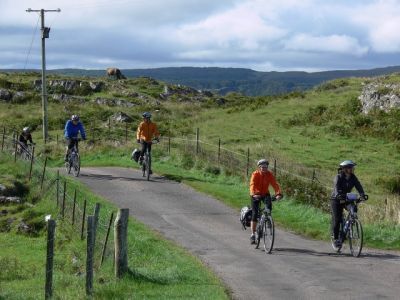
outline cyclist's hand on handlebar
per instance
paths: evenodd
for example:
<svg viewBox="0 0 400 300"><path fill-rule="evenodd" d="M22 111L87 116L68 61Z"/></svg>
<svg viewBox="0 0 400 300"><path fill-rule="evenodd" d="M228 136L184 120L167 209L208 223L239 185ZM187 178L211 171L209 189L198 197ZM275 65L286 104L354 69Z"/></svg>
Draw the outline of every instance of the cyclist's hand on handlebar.
<svg viewBox="0 0 400 300"><path fill-rule="evenodd" d="M364 194L362 195L360 195L360 201L367 201L368 199L368 195Z"/></svg>
<svg viewBox="0 0 400 300"><path fill-rule="evenodd" d="M260 195L252 195L252 198L256 200L258 200L262 198L262 196Z"/></svg>
<svg viewBox="0 0 400 300"><path fill-rule="evenodd" d="M140 139L135 140L138 142L136 143L140 143L141 142Z"/></svg>
<svg viewBox="0 0 400 300"><path fill-rule="evenodd" d="M283 195L279 194L278 193L275 197L276 200L279 201L283 198Z"/></svg>

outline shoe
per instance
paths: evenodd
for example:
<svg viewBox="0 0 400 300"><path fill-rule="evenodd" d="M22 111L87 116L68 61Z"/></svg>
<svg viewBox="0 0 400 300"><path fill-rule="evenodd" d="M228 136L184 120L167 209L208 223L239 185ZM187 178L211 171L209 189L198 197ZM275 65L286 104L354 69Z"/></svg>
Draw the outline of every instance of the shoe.
<svg viewBox="0 0 400 300"><path fill-rule="evenodd" d="M337 250L341 249L342 245L342 242L338 239L336 240L332 243L333 248L337 251Z"/></svg>
<svg viewBox="0 0 400 300"><path fill-rule="evenodd" d="M68 155L65 155L64 160L66 162L68 162Z"/></svg>
<svg viewBox="0 0 400 300"><path fill-rule="evenodd" d="M250 244L255 244L256 243L256 239L255 234L252 234L250 238Z"/></svg>
<svg viewBox="0 0 400 300"><path fill-rule="evenodd" d="M152 175L153 173L152 169L151 171L150 169L149 174Z"/></svg>

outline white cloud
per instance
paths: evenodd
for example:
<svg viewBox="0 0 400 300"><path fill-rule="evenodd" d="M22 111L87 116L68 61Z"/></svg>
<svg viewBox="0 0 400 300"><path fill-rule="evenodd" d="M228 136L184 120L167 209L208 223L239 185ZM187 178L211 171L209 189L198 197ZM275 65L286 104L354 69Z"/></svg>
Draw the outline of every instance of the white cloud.
<svg viewBox="0 0 400 300"><path fill-rule="evenodd" d="M368 5L360 6L357 10L353 10L352 19L354 23L367 31L368 39L373 50L379 53L383 53L400 52L400 36L399 32L400 26L400 1L392 0L380 0Z"/></svg>
<svg viewBox="0 0 400 300"><path fill-rule="evenodd" d="M368 47L362 46L359 43L357 39L344 35L316 36L305 34L298 34L284 43L287 50L314 52L328 52L337 53L360 56L366 54L368 51Z"/></svg>

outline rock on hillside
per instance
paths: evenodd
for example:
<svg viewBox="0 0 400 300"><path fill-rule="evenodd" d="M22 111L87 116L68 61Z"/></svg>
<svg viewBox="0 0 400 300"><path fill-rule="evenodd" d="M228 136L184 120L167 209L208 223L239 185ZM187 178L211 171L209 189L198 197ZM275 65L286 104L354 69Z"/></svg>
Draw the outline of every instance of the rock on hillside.
<svg viewBox="0 0 400 300"><path fill-rule="evenodd" d="M400 84L395 84L393 83L389 84L385 84L374 82L365 85L359 99L362 105L362 113L367 114L372 110L377 109L382 110L386 112L394 108L400 108Z"/></svg>
<svg viewBox="0 0 400 300"><path fill-rule="evenodd" d="M100 81L101 82L89 82L77 80L49 80L48 82L48 86L52 88L62 87L65 91L72 92L78 88L89 88L94 92L99 92L103 89L104 83ZM41 89L42 81L41 79L37 79L39 80L35 80L33 84L35 89L39 90Z"/></svg>

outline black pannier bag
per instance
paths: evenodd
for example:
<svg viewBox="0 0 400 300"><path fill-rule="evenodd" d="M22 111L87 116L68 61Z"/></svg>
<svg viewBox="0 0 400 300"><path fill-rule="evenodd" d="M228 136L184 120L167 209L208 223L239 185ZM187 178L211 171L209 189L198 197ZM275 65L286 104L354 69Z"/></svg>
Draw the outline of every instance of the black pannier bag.
<svg viewBox="0 0 400 300"><path fill-rule="evenodd" d="M131 155L131 159L135 161L136 162L138 162L140 155L140 150L136 149L134 149Z"/></svg>
<svg viewBox="0 0 400 300"><path fill-rule="evenodd" d="M242 208L240 214L240 221L245 231L246 227L250 227L250 225L252 214L252 209L248 206L246 206Z"/></svg>

